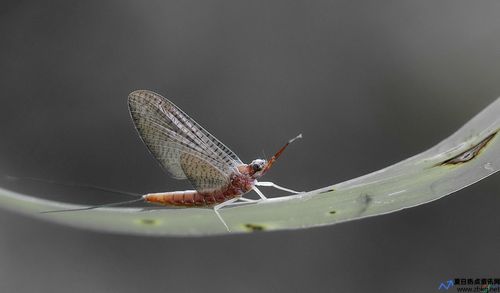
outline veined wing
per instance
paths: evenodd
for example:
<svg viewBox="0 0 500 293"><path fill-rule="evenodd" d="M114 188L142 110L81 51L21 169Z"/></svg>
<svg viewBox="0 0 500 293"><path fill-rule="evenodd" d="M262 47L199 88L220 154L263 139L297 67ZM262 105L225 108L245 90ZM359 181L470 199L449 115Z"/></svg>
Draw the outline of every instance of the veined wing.
<svg viewBox="0 0 500 293"><path fill-rule="evenodd" d="M223 187L229 182L229 175L235 171L237 165L242 164L241 160L228 148L171 102L160 95L146 90L133 91L129 96L129 109L135 125L142 139L150 151L163 167L171 173L177 179L189 179L198 191L212 190ZM215 180L200 180L205 174L201 170L210 170L209 174Z"/></svg>
<svg viewBox="0 0 500 293"><path fill-rule="evenodd" d="M210 191L219 190L224 187L230 185L230 177L225 174L221 173L220 170L213 165L201 158L189 153L182 153L180 157L180 164L182 169L186 175L188 179L196 190L201 191Z"/></svg>

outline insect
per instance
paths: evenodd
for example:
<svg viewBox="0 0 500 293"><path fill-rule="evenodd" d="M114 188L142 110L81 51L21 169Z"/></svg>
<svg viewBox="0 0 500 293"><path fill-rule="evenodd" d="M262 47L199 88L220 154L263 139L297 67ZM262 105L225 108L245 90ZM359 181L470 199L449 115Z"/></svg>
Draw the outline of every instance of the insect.
<svg viewBox="0 0 500 293"><path fill-rule="evenodd" d="M262 159L255 159L249 164L243 163L234 152L207 131L169 100L159 94L146 90L138 90L129 94L128 100L129 110L136 129L139 135L155 159L176 179L188 179L195 190L164 192L140 195L107 188L89 185L65 183L35 178L24 178L32 180L65 185L88 188L140 197L132 200L72 209L45 211L41 213L53 213L86 210L138 202L140 201L167 206L182 207L211 207L229 232L229 228L218 211L225 206L243 203L252 203L268 199L256 186L265 186L272 187L292 193L301 193L291 189L285 188L271 182L262 182L257 180L268 171L290 143L302 137L301 133L279 149L277 153L268 160ZM253 190L259 195L260 200L254 200L242 197L247 193ZM14 179L23 179L18 177L8 176Z"/></svg>
<svg viewBox="0 0 500 293"><path fill-rule="evenodd" d="M158 94L147 90L138 90L129 94L128 103L131 116L140 137L156 160L176 179L187 179L191 183L195 190L176 191L171 192L149 193L142 196L143 201L167 206L188 207L212 207L217 216L229 231L229 228L219 213L220 208L233 204L237 201L248 202L255 202L255 200L243 198L243 195L253 190L259 195L261 200L266 200L265 196L256 186L269 186L292 193L300 193L293 190L285 188L271 182L261 182L257 180L267 172L289 144L302 136L301 134L290 140L272 157L268 160L262 159L255 159L249 164L243 163L234 152L207 131L169 100Z"/></svg>

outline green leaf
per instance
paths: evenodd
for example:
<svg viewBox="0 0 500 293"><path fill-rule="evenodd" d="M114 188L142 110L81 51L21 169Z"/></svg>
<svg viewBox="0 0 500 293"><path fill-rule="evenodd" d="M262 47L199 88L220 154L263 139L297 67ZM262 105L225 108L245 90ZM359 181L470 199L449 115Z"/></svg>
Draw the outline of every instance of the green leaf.
<svg viewBox="0 0 500 293"><path fill-rule="evenodd" d="M296 195L269 199L258 203L224 208L219 211L230 228L230 233L219 220L213 210L197 208L173 209L107 208L69 212L42 214L43 211L80 208L85 207L41 199L0 188L0 207L44 220L70 226L114 233L160 236L197 236L245 232L269 231L315 227L389 213L412 207L438 199L470 185L498 171L500 167L500 99L497 99L458 131L429 150L386 168L358 178L323 188Z"/></svg>

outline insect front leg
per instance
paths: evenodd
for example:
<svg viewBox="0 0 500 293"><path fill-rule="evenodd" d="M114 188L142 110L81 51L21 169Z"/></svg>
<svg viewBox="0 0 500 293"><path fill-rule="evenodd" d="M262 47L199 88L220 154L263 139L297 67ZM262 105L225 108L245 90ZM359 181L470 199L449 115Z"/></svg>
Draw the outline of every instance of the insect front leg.
<svg viewBox="0 0 500 293"><path fill-rule="evenodd" d="M263 200L267 200L267 198L258 188L254 186L253 189L261 198ZM257 186L257 183L256 184Z"/></svg>
<svg viewBox="0 0 500 293"><path fill-rule="evenodd" d="M255 185L260 186L273 187L277 189L285 191L296 194L300 193L302 193L291 189L290 189L280 186L272 182L261 182L259 181L255 183Z"/></svg>
<svg viewBox="0 0 500 293"><path fill-rule="evenodd" d="M239 198L239 199L241 202L241 204L246 203L253 203L258 202L258 200L250 199L242 197Z"/></svg>

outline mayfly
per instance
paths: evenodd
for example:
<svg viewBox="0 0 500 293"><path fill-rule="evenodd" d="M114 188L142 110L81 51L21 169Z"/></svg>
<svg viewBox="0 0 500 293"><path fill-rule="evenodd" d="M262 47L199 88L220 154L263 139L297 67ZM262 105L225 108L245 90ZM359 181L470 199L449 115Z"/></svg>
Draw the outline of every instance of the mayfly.
<svg viewBox="0 0 500 293"><path fill-rule="evenodd" d="M90 207L85 209L142 201L166 206L185 207L211 207L224 226L229 229L218 210L225 206L239 204L235 202L256 202L260 200L244 199L243 195L253 190L258 194L261 200L268 199L256 186L269 186L292 193L300 193L293 190L285 188L271 182L261 182L257 180L267 172L289 144L302 136L301 134L290 140L273 156L269 160L261 159L255 159L249 164L243 163L237 155L165 97L148 90L138 90L129 94L128 103L130 114L139 135L153 156L160 164L166 170L176 179L188 179L195 190L176 191L144 194L140 199L124 202Z"/></svg>
<svg viewBox="0 0 500 293"><path fill-rule="evenodd" d="M218 211L222 207L232 204L237 201L253 201L241 197L245 194L253 190L260 196L261 200L266 200L265 196L256 186L269 186L293 193L299 193L293 190L279 186L271 182L262 182L256 181L267 172L289 144L302 136L300 135L290 140L269 160L261 159L255 159L249 164L243 163L236 154L166 98L149 90L137 90L130 94L128 100L129 108L132 119L139 134L151 153L161 165L176 179L188 179L195 190L178 191L146 194L142 198L147 202L169 206L190 207L212 207L223 224L228 228Z"/></svg>

